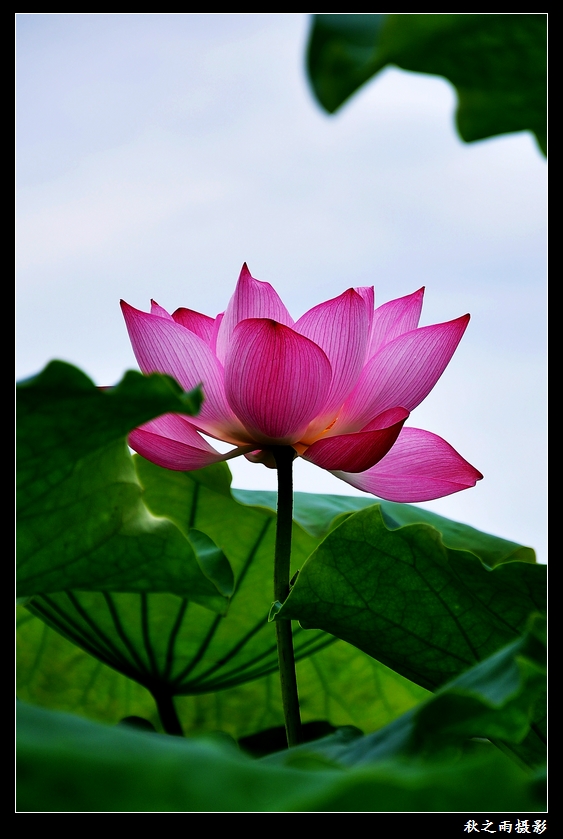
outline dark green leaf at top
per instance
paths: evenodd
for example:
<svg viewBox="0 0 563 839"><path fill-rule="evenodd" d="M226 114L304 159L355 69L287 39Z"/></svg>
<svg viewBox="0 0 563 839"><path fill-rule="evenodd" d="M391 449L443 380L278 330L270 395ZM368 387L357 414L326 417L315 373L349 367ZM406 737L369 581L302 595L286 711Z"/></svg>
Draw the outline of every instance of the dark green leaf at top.
<svg viewBox="0 0 563 839"><path fill-rule="evenodd" d="M328 112L334 112L369 79L390 64L407 70L443 76L455 86L458 96L457 125L461 138L468 142L510 132L529 130L535 134L542 151L546 152L547 115L546 110L547 14L401 14L318 14L314 16L309 40L307 62L309 78L318 101Z"/></svg>

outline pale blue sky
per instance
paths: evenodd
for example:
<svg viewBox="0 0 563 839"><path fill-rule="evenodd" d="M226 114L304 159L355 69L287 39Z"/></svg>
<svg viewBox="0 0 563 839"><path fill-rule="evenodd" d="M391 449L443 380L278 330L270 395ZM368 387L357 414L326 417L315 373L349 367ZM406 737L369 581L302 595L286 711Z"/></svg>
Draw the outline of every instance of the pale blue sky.
<svg viewBox="0 0 563 839"><path fill-rule="evenodd" d="M455 94L445 80L389 69L363 88L335 117L323 114L311 96L303 69L309 18L307 14L33 14L17 14L18 230L17 377L35 374L53 357L79 365L98 384L113 384L135 363L118 306L120 297L145 310L152 296L170 311L182 305L214 315L225 308L244 260L255 277L273 283L294 316L352 286L375 285L378 304L427 286L422 325L472 313L471 324L446 373L407 423L440 434L486 476L475 488L422 506L532 547L545 562L545 301L546 205L545 162L530 134L523 133L465 145L454 130ZM296 490L359 494L329 474L299 460ZM274 473L240 459L231 462L235 486L274 489Z"/></svg>

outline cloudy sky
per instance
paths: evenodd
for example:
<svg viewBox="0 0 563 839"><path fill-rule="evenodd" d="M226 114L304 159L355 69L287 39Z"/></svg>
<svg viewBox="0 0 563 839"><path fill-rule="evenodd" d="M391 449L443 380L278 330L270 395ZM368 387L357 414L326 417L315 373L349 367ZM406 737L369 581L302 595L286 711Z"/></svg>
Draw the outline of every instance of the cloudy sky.
<svg viewBox="0 0 563 839"><path fill-rule="evenodd" d="M35 374L53 357L69 361L84 370L98 384L112 384L136 364L119 309L119 298L147 310L151 296L170 311L182 305L214 316L225 308L244 260L255 277L273 284L294 316L352 286L374 285L378 304L427 286L421 325L446 321L470 311L471 323L445 374L407 423L440 434L486 476L475 488L421 506L536 549L541 562L546 558L545 396L546 239L545 161L529 133L516 134L467 145L458 140L454 125L455 93L445 80L389 69L363 88L335 117L323 114L311 95L303 68L310 18L305 14L17 14L17 160L18 170L17 379ZM294 483L302 491L360 494L331 475L299 460ZM275 473L241 458L230 462L236 487L275 489Z"/></svg>

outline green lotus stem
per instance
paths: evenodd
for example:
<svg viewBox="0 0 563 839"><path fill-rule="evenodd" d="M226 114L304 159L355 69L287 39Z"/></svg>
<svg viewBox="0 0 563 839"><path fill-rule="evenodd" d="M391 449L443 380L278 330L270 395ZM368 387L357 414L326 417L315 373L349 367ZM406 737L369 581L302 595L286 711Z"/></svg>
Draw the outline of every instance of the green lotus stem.
<svg viewBox="0 0 563 839"><path fill-rule="evenodd" d="M179 736L184 736L182 727L174 705L173 698L169 691L152 690L151 691L156 704L162 726L164 730L167 734Z"/></svg>
<svg viewBox="0 0 563 839"><path fill-rule="evenodd" d="M274 600L283 603L289 594L290 588L290 568L293 500L292 464L296 454L292 446L271 447L277 468L278 484L277 519L274 568ZM288 747L298 745L301 741L301 724L294 656L291 621L287 620L275 620L282 699Z"/></svg>

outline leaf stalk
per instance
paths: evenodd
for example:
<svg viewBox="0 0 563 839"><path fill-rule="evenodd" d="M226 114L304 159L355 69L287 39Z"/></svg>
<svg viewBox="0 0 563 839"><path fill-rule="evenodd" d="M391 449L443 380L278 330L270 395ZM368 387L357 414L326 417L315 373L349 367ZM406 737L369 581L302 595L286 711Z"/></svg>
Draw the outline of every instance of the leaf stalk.
<svg viewBox="0 0 563 839"><path fill-rule="evenodd" d="M274 600L283 603L290 593L290 570L293 504L293 482L292 469L295 451L291 446L272 447L272 453L276 463L278 482L277 518L274 569ZM291 621L287 620L276 620L275 622L282 700L288 747L298 745L301 741L301 725Z"/></svg>

